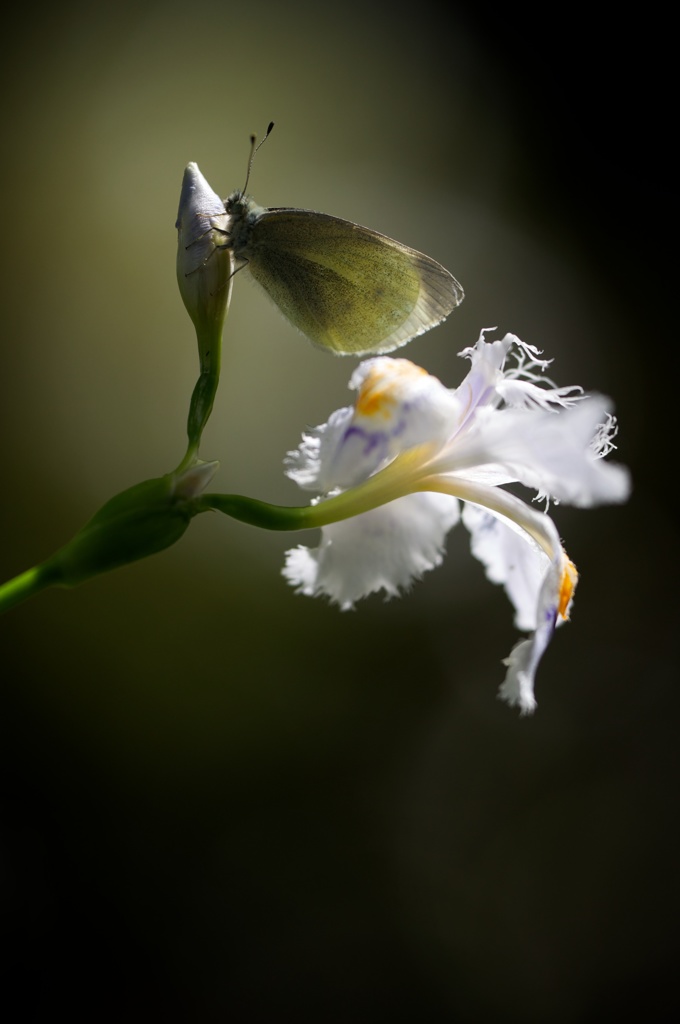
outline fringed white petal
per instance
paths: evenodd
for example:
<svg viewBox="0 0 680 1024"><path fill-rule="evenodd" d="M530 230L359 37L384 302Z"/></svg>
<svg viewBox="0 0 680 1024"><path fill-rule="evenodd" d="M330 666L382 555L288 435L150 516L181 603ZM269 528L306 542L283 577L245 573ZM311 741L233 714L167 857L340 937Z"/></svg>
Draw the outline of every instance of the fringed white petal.
<svg viewBox="0 0 680 1024"><path fill-rule="evenodd" d="M382 590L389 598L398 595L426 572L440 564L443 556L445 536L459 518L458 502L449 496L431 493L420 493L404 497L374 510L323 528L321 542L317 548L298 547L287 553L283 574L298 592L310 596L324 595L345 610L351 608L357 600Z"/></svg>

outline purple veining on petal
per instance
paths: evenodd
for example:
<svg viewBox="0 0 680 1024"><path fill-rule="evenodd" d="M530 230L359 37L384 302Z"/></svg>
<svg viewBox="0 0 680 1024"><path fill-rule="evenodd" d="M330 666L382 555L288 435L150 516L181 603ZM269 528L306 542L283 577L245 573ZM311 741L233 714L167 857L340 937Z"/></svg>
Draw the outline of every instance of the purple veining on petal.
<svg viewBox="0 0 680 1024"><path fill-rule="evenodd" d="M364 440L364 445L362 453L365 457L373 452L378 446L385 447L388 435L382 432L368 432L363 428L353 425L346 430L342 444L346 443L354 436Z"/></svg>

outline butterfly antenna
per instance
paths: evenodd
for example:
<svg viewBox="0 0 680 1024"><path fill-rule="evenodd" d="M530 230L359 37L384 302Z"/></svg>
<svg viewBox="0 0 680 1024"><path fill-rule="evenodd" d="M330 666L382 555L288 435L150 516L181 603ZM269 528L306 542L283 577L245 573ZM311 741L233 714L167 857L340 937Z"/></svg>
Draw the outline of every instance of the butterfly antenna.
<svg viewBox="0 0 680 1024"><path fill-rule="evenodd" d="M242 193L245 194L248 184L255 154L268 138L274 126L274 122L273 121L269 123L266 133L260 142L256 147L256 135L252 133L250 137L251 149L248 165L246 178Z"/></svg>

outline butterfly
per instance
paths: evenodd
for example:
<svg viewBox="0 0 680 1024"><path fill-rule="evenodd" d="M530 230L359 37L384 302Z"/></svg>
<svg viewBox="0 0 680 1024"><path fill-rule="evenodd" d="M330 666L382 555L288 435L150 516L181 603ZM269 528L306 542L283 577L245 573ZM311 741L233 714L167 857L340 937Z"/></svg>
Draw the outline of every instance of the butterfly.
<svg viewBox="0 0 680 1024"><path fill-rule="evenodd" d="M315 344L336 354L358 356L390 352L442 322L463 299L463 289L450 272L432 258L378 232L352 222L310 210L283 207L263 208L245 193L245 189L233 192L224 202L227 216L224 229L225 241L218 247L231 250L238 269L245 266L292 324ZM262 141L270 134L272 123Z"/></svg>

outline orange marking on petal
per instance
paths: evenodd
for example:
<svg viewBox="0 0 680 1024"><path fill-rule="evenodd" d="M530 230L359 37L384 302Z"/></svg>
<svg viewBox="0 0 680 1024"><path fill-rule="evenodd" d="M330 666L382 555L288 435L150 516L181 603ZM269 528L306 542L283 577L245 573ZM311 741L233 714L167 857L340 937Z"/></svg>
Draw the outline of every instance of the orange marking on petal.
<svg viewBox="0 0 680 1024"><path fill-rule="evenodd" d="M578 579L578 572L574 564L567 558L565 564L560 583L558 606L558 612L563 619L568 619L568 614L569 608Z"/></svg>
<svg viewBox="0 0 680 1024"><path fill-rule="evenodd" d="M385 417L389 416L397 402L401 400L401 396L395 396L394 392L398 389L403 389L404 383L417 376L428 375L426 371L407 360L395 360L387 373L384 368L375 367L371 370L364 381L358 395L356 402L356 411L361 415L368 417L379 415Z"/></svg>

